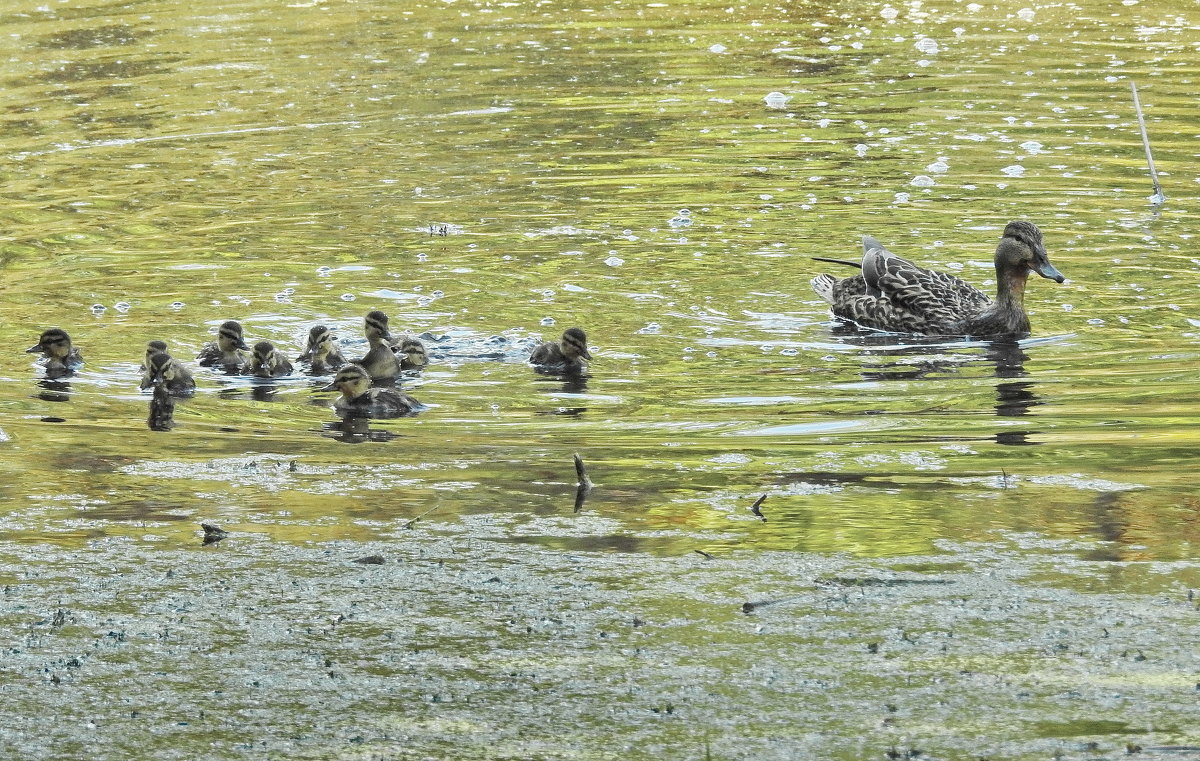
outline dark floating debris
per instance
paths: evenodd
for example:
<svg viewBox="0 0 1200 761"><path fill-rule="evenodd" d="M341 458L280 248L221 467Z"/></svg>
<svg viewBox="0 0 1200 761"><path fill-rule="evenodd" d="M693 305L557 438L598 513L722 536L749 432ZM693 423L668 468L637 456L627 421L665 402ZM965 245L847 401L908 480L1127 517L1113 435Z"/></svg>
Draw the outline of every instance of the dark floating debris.
<svg viewBox="0 0 1200 761"><path fill-rule="evenodd" d="M385 562L384 556L378 554L374 554L355 559L353 562L357 564L368 565L383 565Z"/></svg>
<svg viewBox="0 0 1200 761"><path fill-rule="evenodd" d="M1149 171L1153 183L1154 195L1150 198L1152 206L1158 206L1164 203L1166 199L1161 186L1152 155L1151 148L1136 83L1130 81L1133 101L1145 152Z"/></svg>
<svg viewBox="0 0 1200 761"><path fill-rule="evenodd" d="M750 507L750 512L764 522L767 520L760 507L768 496L767 494L762 494Z"/></svg>
<svg viewBox="0 0 1200 761"><path fill-rule="evenodd" d="M580 455L576 452L573 456L574 463L577 475L578 483L574 506L574 512L579 513L582 509L584 504L594 485L586 473L586 468Z"/></svg>
<svg viewBox="0 0 1200 761"><path fill-rule="evenodd" d="M741 607L742 612L748 614L753 612L761 608L773 605L790 602L802 599L802 596L794 596L790 597L759 601L749 601L744 603Z"/></svg>
<svg viewBox="0 0 1200 761"><path fill-rule="evenodd" d="M715 556L703 550L695 549L694 552L702 556L707 560L711 560L715 559Z"/></svg>
<svg viewBox="0 0 1200 761"><path fill-rule="evenodd" d="M206 523L200 524L204 532L203 544L208 545L218 542L226 538L230 533L214 524Z"/></svg>

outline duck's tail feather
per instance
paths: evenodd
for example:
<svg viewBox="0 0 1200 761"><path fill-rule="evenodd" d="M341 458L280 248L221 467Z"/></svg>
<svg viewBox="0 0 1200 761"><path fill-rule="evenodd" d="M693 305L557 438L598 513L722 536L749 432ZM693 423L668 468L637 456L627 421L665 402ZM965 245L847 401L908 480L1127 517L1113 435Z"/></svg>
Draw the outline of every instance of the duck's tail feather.
<svg viewBox="0 0 1200 761"><path fill-rule="evenodd" d="M831 263L854 267L854 268L862 269L862 264L859 262L849 260L821 257L810 257L815 261Z"/></svg>
<svg viewBox="0 0 1200 761"><path fill-rule="evenodd" d="M815 293L830 305L834 305L834 287L838 280L829 274L821 274L811 280L811 285Z"/></svg>

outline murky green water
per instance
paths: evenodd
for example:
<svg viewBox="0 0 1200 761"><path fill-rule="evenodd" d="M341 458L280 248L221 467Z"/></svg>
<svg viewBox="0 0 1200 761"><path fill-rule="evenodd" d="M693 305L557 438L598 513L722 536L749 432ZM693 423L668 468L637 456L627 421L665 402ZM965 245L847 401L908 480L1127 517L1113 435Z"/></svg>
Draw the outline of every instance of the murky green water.
<svg viewBox="0 0 1200 761"><path fill-rule="evenodd" d="M0 308L0 493L11 581L48 600L54 595L19 572L31 555L52 568L57 553L90 559L75 570L195 544L198 519L261 537L264 568L288 567L287 547L382 541L409 519L487 545L495 556L579 552L624 574L613 551L648 565L700 549L720 556L891 559L939 552L946 542L1071 541L1064 553L1154 573L1126 573L1102 586L1147 594L1194 584L1200 491L1191 475L1200 405L1192 393L1200 333L1193 103L1200 11L1171 2L1087 2L1052 5L841 2L827 8L786 3L318 0L314 2L11 2L2 9L3 297ZM1003 224L1018 217L1036 221L1067 284L1031 282L1027 298L1035 335L1017 347L841 336L807 282L823 268L810 255L853 257L868 232L900 254L990 285L990 257ZM226 318L296 354L311 324L333 324L351 353L361 350L361 317L384 308L398 328L436 336L436 362L406 389L432 407L417 417L339 429L320 380L296 376L268 386L201 371L199 394L178 404L173 431L149 431L137 372L146 340L161 338L189 359ZM523 346L577 324L588 331L595 359L583 384L538 376L520 360ZM41 386L26 348L53 325L69 329L88 363L66 386ZM1128 90L1138 81L1169 202L1155 210ZM572 452L582 453L598 486L576 515ZM1086 591L1089 581L1049 573L1047 583ZM566 757L531 745L511 757ZM746 510L763 493L766 523ZM789 98L783 108L767 107L771 91Z"/></svg>

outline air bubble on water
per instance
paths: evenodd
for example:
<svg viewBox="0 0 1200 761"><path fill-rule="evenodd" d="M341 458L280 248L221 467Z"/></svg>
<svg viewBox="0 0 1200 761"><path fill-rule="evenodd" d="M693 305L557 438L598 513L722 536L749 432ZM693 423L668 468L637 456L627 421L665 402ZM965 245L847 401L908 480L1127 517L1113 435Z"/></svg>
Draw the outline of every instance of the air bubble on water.
<svg viewBox="0 0 1200 761"><path fill-rule="evenodd" d="M897 10L889 5L885 5L879 12L881 17L888 20L894 20L900 14Z"/></svg>
<svg viewBox="0 0 1200 761"><path fill-rule="evenodd" d="M586 292L586 289L580 286L567 283L562 286L563 290L577 293Z"/></svg>
<svg viewBox="0 0 1200 761"><path fill-rule="evenodd" d="M944 173L948 171L950 167L949 168L948 160L944 157L939 157L935 162L926 166L926 170L935 173Z"/></svg>
<svg viewBox="0 0 1200 761"><path fill-rule="evenodd" d="M790 97L780 92L775 91L769 93L763 98L768 108L779 110L786 108L787 103L790 99Z"/></svg>
<svg viewBox="0 0 1200 761"><path fill-rule="evenodd" d="M1002 169L1001 172L1007 176L1012 177L1019 177L1023 176L1026 170L1022 165L1010 165Z"/></svg>
<svg viewBox="0 0 1200 761"><path fill-rule="evenodd" d="M724 53L728 49L723 45L718 43L712 45L708 48L709 52L716 54Z"/></svg>
<svg viewBox="0 0 1200 761"><path fill-rule="evenodd" d="M905 203L909 202L911 197L909 193L905 192L899 192L895 194L894 201L896 203Z"/></svg>
<svg viewBox="0 0 1200 761"><path fill-rule="evenodd" d="M1091 325L1105 325L1105 320L1098 318L1091 318L1086 322Z"/></svg>
<svg viewBox="0 0 1200 761"><path fill-rule="evenodd" d="M656 334L661 333L662 327L657 323L651 322L636 332L640 334Z"/></svg>
<svg viewBox="0 0 1200 761"><path fill-rule="evenodd" d="M185 303L180 301L175 301L170 304L169 307L174 310L180 310L185 307Z"/></svg>
<svg viewBox="0 0 1200 761"><path fill-rule="evenodd" d="M680 228L687 227L693 224L693 220L688 216L682 215L678 215L673 217L668 221L668 225L673 228Z"/></svg>
<svg viewBox="0 0 1200 761"><path fill-rule="evenodd" d="M322 265L316 269L316 274L321 277L325 277L329 276L332 272L332 268Z"/></svg>
<svg viewBox="0 0 1200 761"><path fill-rule="evenodd" d="M91 310L94 314L101 314L108 309L102 304L96 304L92 305Z"/></svg>
<svg viewBox="0 0 1200 761"><path fill-rule="evenodd" d="M927 55L936 55L939 51L939 46L937 42L931 38L926 37L919 40L914 44L917 50Z"/></svg>
<svg viewBox="0 0 1200 761"><path fill-rule="evenodd" d="M780 351L780 355L787 356L795 356L799 354L799 350L794 348L787 348Z"/></svg>
<svg viewBox="0 0 1200 761"><path fill-rule="evenodd" d="M931 187L936 184L932 177L925 175L918 175L911 180L909 184L915 187Z"/></svg>
<svg viewBox="0 0 1200 761"><path fill-rule="evenodd" d="M545 317L540 320L540 324L543 326L553 326L556 322L554 318L550 317Z"/></svg>
<svg viewBox="0 0 1200 761"><path fill-rule="evenodd" d="M612 267L618 267L624 264L625 260L614 255L609 257L604 260L605 264Z"/></svg>
<svg viewBox="0 0 1200 761"><path fill-rule="evenodd" d="M1020 148L1028 153L1033 154L1039 153L1043 150L1043 146L1039 141L1029 140L1020 144Z"/></svg>
<svg viewBox="0 0 1200 761"><path fill-rule="evenodd" d="M865 156L867 152L869 147L865 144L855 144L854 149L858 156L861 157Z"/></svg>
<svg viewBox="0 0 1200 761"><path fill-rule="evenodd" d="M356 300L356 298L353 294L349 293L345 293L340 296L341 300L348 302Z"/></svg>
<svg viewBox="0 0 1200 761"><path fill-rule="evenodd" d="M1071 312L1074 310L1074 306L1071 304L1062 304L1061 306L1063 311L1067 312Z"/></svg>
<svg viewBox="0 0 1200 761"><path fill-rule="evenodd" d="M1025 21L1032 21L1035 15L1035 11L1033 9L1025 7L1027 8L1022 8L1016 12L1017 17Z"/></svg>
<svg viewBox="0 0 1200 761"><path fill-rule="evenodd" d="M122 313L127 313L131 309L131 305L127 302L121 301L113 305L113 308Z"/></svg>

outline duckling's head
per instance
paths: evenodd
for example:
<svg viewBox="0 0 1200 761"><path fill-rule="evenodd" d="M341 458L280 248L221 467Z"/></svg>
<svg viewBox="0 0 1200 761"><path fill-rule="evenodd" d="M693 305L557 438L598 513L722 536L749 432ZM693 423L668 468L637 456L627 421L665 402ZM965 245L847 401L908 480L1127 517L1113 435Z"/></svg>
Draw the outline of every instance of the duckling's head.
<svg viewBox="0 0 1200 761"><path fill-rule="evenodd" d="M253 358L255 363L259 365L271 366L276 350L273 344L268 341L260 341L255 344L253 351Z"/></svg>
<svg viewBox="0 0 1200 761"><path fill-rule="evenodd" d="M371 384L371 378L364 368L356 364L348 364L339 369L332 382L320 390L325 391L340 391L345 399L352 400L368 392Z"/></svg>
<svg viewBox="0 0 1200 761"><path fill-rule="evenodd" d="M410 338L402 341L399 351L404 356L404 360L413 367L422 367L428 364L428 358L424 344L420 340Z"/></svg>
<svg viewBox="0 0 1200 761"><path fill-rule="evenodd" d="M585 332L579 328L570 328L565 331L562 337L561 344L561 348L564 355L569 358L576 358L581 357L590 360L592 357L587 347L587 338Z"/></svg>
<svg viewBox="0 0 1200 761"><path fill-rule="evenodd" d="M1008 223L996 251L995 262L998 273L1005 272L1018 273L1022 280L1027 272L1033 271L1045 278L1053 280L1058 283L1063 283L1066 279L1050 262L1043 243L1042 233L1036 225L1027 221L1017 220Z"/></svg>
<svg viewBox="0 0 1200 761"><path fill-rule="evenodd" d="M323 325L317 325L310 332L308 340L308 351L314 360L320 360L327 356L334 348L335 337L329 328Z"/></svg>
<svg viewBox="0 0 1200 761"><path fill-rule="evenodd" d="M365 318L364 324L366 336L369 341L376 337L390 341L391 337L388 327L389 319L385 313L376 309L367 314Z"/></svg>
<svg viewBox="0 0 1200 761"><path fill-rule="evenodd" d="M168 347L165 341L158 340L152 340L147 343L146 352L146 362L149 366L149 361L151 356L156 353L168 353Z"/></svg>
<svg viewBox="0 0 1200 761"><path fill-rule="evenodd" d="M177 365L166 352L158 351L148 355L146 363L147 374L154 386L161 386L174 380L177 375Z"/></svg>
<svg viewBox="0 0 1200 761"><path fill-rule="evenodd" d="M26 350L26 353L42 353L46 356L53 359L64 360L70 355L72 347L70 336L61 328L52 328L44 331L41 335L38 343Z"/></svg>
<svg viewBox="0 0 1200 761"><path fill-rule="evenodd" d="M245 344L242 326L236 321L231 320L223 323L220 327L218 333L218 344L222 351L228 352L238 349L245 350L249 347Z"/></svg>

